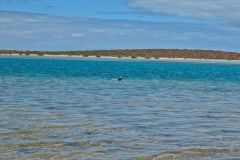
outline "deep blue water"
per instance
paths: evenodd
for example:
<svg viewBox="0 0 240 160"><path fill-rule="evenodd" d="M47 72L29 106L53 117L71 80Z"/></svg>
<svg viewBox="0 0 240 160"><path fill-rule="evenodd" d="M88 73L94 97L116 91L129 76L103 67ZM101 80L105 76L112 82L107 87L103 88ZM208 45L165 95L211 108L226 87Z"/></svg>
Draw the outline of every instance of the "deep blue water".
<svg viewBox="0 0 240 160"><path fill-rule="evenodd" d="M138 159L142 158L153 159L238 159L240 155L240 93L240 63L236 62L173 61L153 60L114 59L92 58L69 58L18 56L0 56L0 159L59 159ZM123 81L115 81L119 76L123 76Z"/></svg>

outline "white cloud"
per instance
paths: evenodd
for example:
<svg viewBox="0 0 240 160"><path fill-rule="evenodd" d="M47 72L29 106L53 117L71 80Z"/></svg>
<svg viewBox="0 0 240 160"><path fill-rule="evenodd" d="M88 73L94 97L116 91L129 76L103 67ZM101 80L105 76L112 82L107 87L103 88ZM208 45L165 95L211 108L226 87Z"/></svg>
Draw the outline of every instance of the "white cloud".
<svg viewBox="0 0 240 160"><path fill-rule="evenodd" d="M239 48L240 42L240 29L236 27L230 27L226 24L217 25L215 24L202 24L180 23L168 23L120 20L88 19L90 18L76 18L58 17L41 14L37 14L0 11L0 19L7 19L9 20L0 22L0 49L40 50L59 50L110 49L152 48L177 48L200 49L212 49L219 50L236 51L240 52Z"/></svg>
<svg viewBox="0 0 240 160"><path fill-rule="evenodd" d="M4 18L4 17L0 19L0 23L9 22L11 22L13 20L9 18Z"/></svg>
<svg viewBox="0 0 240 160"><path fill-rule="evenodd" d="M80 33L72 33L72 35L71 33L72 37L84 37L84 34Z"/></svg>
<svg viewBox="0 0 240 160"><path fill-rule="evenodd" d="M240 1L238 0L126 0L125 3L128 6L135 9L144 11L150 13L160 14L172 16L184 17L197 19L202 20L225 20L234 23L235 21L239 21L240 9Z"/></svg>

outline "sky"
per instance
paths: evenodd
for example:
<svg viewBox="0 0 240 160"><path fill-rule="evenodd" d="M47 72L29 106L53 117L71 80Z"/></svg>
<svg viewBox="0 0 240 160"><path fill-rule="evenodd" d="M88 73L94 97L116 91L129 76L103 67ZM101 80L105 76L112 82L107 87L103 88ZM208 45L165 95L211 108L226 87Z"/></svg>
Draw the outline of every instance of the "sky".
<svg viewBox="0 0 240 160"><path fill-rule="evenodd" d="M157 49L161 48L168 49L193 49L218 50L236 52L240 52L240 20L238 17L240 14L240 0L203 0L199 1L193 0L0 0L0 49L23 50L58 51L62 50L66 51L85 50L114 49Z"/></svg>

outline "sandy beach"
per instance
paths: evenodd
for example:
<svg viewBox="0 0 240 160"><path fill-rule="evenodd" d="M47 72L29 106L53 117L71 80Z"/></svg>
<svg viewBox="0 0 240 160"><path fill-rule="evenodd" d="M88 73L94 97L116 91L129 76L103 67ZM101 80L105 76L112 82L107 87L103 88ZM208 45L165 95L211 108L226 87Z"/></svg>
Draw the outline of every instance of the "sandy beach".
<svg viewBox="0 0 240 160"><path fill-rule="evenodd" d="M202 59L186 58L167 58L161 57L157 58L157 59L153 57L149 58L142 57L132 58L131 56L127 57L120 57L122 58L111 56L99 56L101 57L93 56L88 56L86 57L82 55L70 55L72 56L65 54L57 55L45 54L41 56L54 57L74 57L78 58L82 57L87 58L101 58L118 59L137 59L144 60L142 59L159 60L169 60L169 61L173 60L176 61L174 60L181 61L211 61L215 62L213 61L222 62L240 62L240 60L232 60L216 59ZM24 56L38 56L40 55L32 54L27 55L15 54L4 54L2 55L7 55Z"/></svg>

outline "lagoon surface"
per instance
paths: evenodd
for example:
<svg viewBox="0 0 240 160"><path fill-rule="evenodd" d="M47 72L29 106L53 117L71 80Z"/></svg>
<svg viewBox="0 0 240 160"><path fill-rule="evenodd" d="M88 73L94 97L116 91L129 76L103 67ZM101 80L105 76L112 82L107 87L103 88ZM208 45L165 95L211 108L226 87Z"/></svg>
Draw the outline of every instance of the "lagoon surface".
<svg viewBox="0 0 240 160"><path fill-rule="evenodd" d="M150 159L158 160L163 159L217 159L239 159L240 153L240 63L233 62L182 61L121 59L54 57L10 56L0 56L0 159L96 159L137 159L141 160ZM120 76L124 77L122 81L111 80Z"/></svg>

